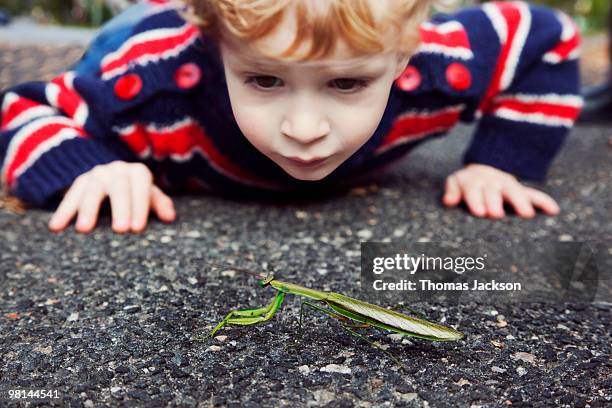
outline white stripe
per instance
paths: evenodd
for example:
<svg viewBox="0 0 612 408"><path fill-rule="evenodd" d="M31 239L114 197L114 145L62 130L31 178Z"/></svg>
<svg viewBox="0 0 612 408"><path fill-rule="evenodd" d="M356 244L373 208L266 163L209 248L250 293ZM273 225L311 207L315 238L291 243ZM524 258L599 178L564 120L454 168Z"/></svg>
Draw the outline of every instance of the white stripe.
<svg viewBox="0 0 612 408"><path fill-rule="evenodd" d="M180 36L186 31L190 29L191 25L187 24L176 29L170 29L166 28L148 31L137 35L131 38L117 51L106 56L101 63L102 67L121 58L132 46L138 43L162 39L172 36ZM191 38L173 48L166 50L160 54L145 54L138 58L129 61L125 64L102 74L102 79L107 80L127 71L129 65L135 64L138 65L145 65L149 63L164 59L168 59L178 55L195 41L200 36L196 30Z"/></svg>
<svg viewBox="0 0 612 408"><path fill-rule="evenodd" d="M465 32L464 26L460 22L456 21L451 21L439 24L435 24L431 22L427 21L422 23L421 27L426 30L436 32L440 34L447 34L452 32L461 31Z"/></svg>
<svg viewBox="0 0 612 408"><path fill-rule="evenodd" d="M11 130L23 125L28 122L36 118L47 116L57 115L58 111L51 107L46 105L41 105L37 106L34 106L23 111L18 115L13 118L6 126L5 130Z"/></svg>
<svg viewBox="0 0 612 408"><path fill-rule="evenodd" d="M58 84L52 83L51 82L46 84L45 89L45 96L48 102L51 106L58 107L58 103L59 95L61 89Z"/></svg>
<svg viewBox="0 0 612 408"><path fill-rule="evenodd" d="M520 122L527 122L540 125L556 127L573 127L574 121L569 119L560 117L547 115L540 113L525 113L507 108L501 108L494 111L494 116L513 121Z"/></svg>
<svg viewBox="0 0 612 408"><path fill-rule="evenodd" d="M508 28L507 23L504 17L499 10L495 5L490 3L486 3L481 7L491 22L493 27L495 30L502 45L506 43L508 38Z"/></svg>
<svg viewBox="0 0 612 408"><path fill-rule="evenodd" d="M537 95L527 94L506 94L497 96L493 99L493 103L497 103L507 101L518 101L522 103L543 103L559 105L577 108L581 108L583 105L583 98L576 95L563 95L550 93L550 94Z"/></svg>
<svg viewBox="0 0 612 408"><path fill-rule="evenodd" d="M87 121L89 114L88 105L83 102L81 102L78 106L76 111L75 111L73 119L74 119L76 123L82 127L84 127Z"/></svg>
<svg viewBox="0 0 612 408"><path fill-rule="evenodd" d="M521 14L519 25L512 44L510 50L504 71L502 75L500 90L507 89L511 84L514 78L516 70L531 27L531 21L532 19L531 12L527 4L520 2L516 2L515 4Z"/></svg>
<svg viewBox="0 0 612 408"><path fill-rule="evenodd" d="M34 163L43 155L66 140L73 139L80 136L76 130L71 128L63 128L39 145L31 152L26 161L15 170L14 175L15 179L25 172Z"/></svg>
<svg viewBox="0 0 612 408"><path fill-rule="evenodd" d="M70 90L74 90L74 85L75 73L74 71L70 71L65 73L63 77L63 81L65 85L66 88Z"/></svg>
<svg viewBox="0 0 612 408"><path fill-rule="evenodd" d="M74 120L81 126L85 126L87 120L89 115L88 104L79 96L80 102L74 114ZM69 90L75 92L78 96L78 92L74 88L74 81L76 77L76 73L73 71L68 71L64 76L64 81L65 87Z"/></svg>
<svg viewBox="0 0 612 408"><path fill-rule="evenodd" d="M43 117L35 120L21 128L13 137L9 143L3 166L1 171L3 178L6 177L6 173L8 166L14 159L16 152L24 141L33 134L44 127L53 124L60 124L69 127L76 125L73 121L68 118L60 116L55 116L51 117Z"/></svg>
<svg viewBox="0 0 612 408"><path fill-rule="evenodd" d="M547 52L543 57L543 61L546 62L550 64L556 64L560 63L562 59L561 59L560 55L555 52Z"/></svg>
<svg viewBox="0 0 612 408"><path fill-rule="evenodd" d="M7 92L4 96L2 106L2 113L5 114L7 113L13 103L17 102L20 98L21 97L17 94L13 92Z"/></svg>
<svg viewBox="0 0 612 408"><path fill-rule="evenodd" d="M557 16L562 27L561 40L564 41L568 41L577 34L576 28L572 21L566 14L561 12L557 12Z"/></svg>
<svg viewBox="0 0 612 408"><path fill-rule="evenodd" d="M474 54L470 49L463 47L449 47L444 45L433 43L421 43L417 49L417 53L440 54L453 58L456 58L465 60L469 60L474 58Z"/></svg>

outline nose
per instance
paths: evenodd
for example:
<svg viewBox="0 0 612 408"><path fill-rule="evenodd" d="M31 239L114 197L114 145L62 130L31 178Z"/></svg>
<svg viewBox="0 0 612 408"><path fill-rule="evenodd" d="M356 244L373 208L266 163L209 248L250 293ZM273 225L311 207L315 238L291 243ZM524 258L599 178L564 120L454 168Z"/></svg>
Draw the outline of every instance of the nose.
<svg viewBox="0 0 612 408"><path fill-rule="evenodd" d="M306 108L302 106L287 114L284 119L281 126L281 131L285 136L302 144L310 144L328 135L330 131L330 126L328 120L315 108Z"/></svg>

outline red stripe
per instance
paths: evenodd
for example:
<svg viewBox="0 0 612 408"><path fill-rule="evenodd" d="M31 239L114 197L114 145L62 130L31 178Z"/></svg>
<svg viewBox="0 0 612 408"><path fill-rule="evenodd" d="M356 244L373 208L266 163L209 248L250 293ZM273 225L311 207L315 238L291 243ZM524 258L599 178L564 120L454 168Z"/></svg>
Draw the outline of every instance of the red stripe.
<svg viewBox="0 0 612 408"><path fill-rule="evenodd" d="M501 80L506 67L510 51L512 46L520 23L521 17L519 9L511 3L500 3L496 2L494 4L499 10L506 21L507 27L507 40L505 44L501 44L502 48L500 53L491 84L486 93L480 105L480 110L486 110L492 98L499 93L501 86Z"/></svg>
<svg viewBox="0 0 612 408"><path fill-rule="evenodd" d="M458 122L460 115L460 110L448 111L431 115L415 114L412 116L406 116L399 119L394 123L391 130L385 138L383 142L378 149L382 149L389 145L395 143L399 140L408 139L452 128Z"/></svg>
<svg viewBox="0 0 612 408"><path fill-rule="evenodd" d="M18 99L8 106L8 108L2 115L2 120L1 127L3 128L7 127L10 122L18 116L29 109L39 106L42 106L42 104L23 97L19 97Z"/></svg>
<svg viewBox="0 0 612 408"><path fill-rule="evenodd" d="M146 131L144 129L141 125L137 124L131 132L127 133L122 133L121 136L122 140L127 144L129 148L140 156L144 155L147 149L149 142Z"/></svg>
<svg viewBox="0 0 612 408"><path fill-rule="evenodd" d="M463 30L457 30L446 33L442 33L432 28L420 27L421 40L423 44L437 44L449 47L471 48L467 33Z"/></svg>
<svg viewBox="0 0 612 408"><path fill-rule="evenodd" d="M580 112L579 108L563 105L549 103L533 102L526 103L515 100L507 100L491 105L491 111L495 111L499 109L505 108L524 113L540 113L549 116L560 117L573 120L577 118Z"/></svg>
<svg viewBox="0 0 612 408"><path fill-rule="evenodd" d="M270 183L247 172L223 155L206 135L203 129L198 125L194 123L188 123L183 126L169 130L162 130L148 129L141 125L135 125L135 129L132 132L121 135L123 139L133 151L139 154L145 151L147 147L151 147L151 153L156 159L161 160L171 155L186 155L193 151L194 148L199 148L213 165L228 175L240 179L262 184L268 184Z"/></svg>
<svg viewBox="0 0 612 408"><path fill-rule="evenodd" d="M171 37L147 41L135 44L127 50L120 56L100 68L103 74L126 65L131 61L147 55L158 55L175 48L191 40L196 35L199 33L196 27L190 25L184 33Z"/></svg>
<svg viewBox="0 0 612 408"><path fill-rule="evenodd" d="M81 128L74 126L67 126L61 123L51 123L42 127L31 134L19 145L15 154L11 162L7 168L7 174L6 179L8 184L12 184L15 178L14 173L22 164L26 162L31 154L38 146L54 136L63 129L70 128L76 130L80 135L84 136L84 132Z"/></svg>
<svg viewBox="0 0 612 408"><path fill-rule="evenodd" d="M69 89L65 81L65 74L64 74L52 80L51 82L59 86L60 90L58 94L57 105L58 103L58 108L65 112L69 116L73 118L79 106L83 101L81 97L73 89Z"/></svg>
<svg viewBox="0 0 612 408"><path fill-rule="evenodd" d="M580 36L577 34L568 40L560 42L556 47L549 52L553 53L559 56L561 60L565 60L569 58L570 54L577 48L580 46Z"/></svg>

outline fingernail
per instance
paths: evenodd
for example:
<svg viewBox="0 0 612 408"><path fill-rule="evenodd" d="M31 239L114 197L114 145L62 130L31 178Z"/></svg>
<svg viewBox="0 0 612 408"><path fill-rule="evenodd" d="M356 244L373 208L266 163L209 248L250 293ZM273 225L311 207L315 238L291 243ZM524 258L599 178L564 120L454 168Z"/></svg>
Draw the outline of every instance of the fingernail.
<svg viewBox="0 0 612 408"><path fill-rule="evenodd" d="M129 225L127 220L121 219L122 220L117 220L115 223L115 228L118 229L125 229Z"/></svg>

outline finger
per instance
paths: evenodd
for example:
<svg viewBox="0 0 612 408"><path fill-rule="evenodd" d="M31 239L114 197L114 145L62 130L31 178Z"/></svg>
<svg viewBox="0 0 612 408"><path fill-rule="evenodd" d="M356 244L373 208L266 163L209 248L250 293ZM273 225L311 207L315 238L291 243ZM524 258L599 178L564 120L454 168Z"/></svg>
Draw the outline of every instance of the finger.
<svg viewBox="0 0 612 408"><path fill-rule="evenodd" d="M455 175L450 175L452 176L447 177L445 184L445 193L443 197L443 204L449 207L453 207L459 204L461 200L461 189L457 179Z"/></svg>
<svg viewBox="0 0 612 408"><path fill-rule="evenodd" d="M487 209L487 213L490 217L499 219L504 217L505 213L503 207L503 198L500 190L492 188L487 188L484 192L484 196L485 204Z"/></svg>
<svg viewBox="0 0 612 408"><path fill-rule="evenodd" d="M551 197L545 193L530 187L526 187L527 194L532 204L537 207L542 209L547 215L558 215L560 212L560 208L556 201Z"/></svg>
<svg viewBox="0 0 612 408"><path fill-rule="evenodd" d="M112 230L118 233L123 233L129 231L132 212L130 201L130 180L126 177L119 176L113 178L113 182L108 187L108 194L111 206L112 220Z"/></svg>
<svg viewBox="0 0 612 408"><path fill-rule="evenodd" d="M50 220L48 225L49 229L56 232L65 229L76 214L80 200L86 186L81 178L77 178L69 189L68 189L59 205Z"/></svg>
<svg viewBox="0 0 612 408"><path fill-rule="evenodd" d="M508 187L502 190L503 197L512 205L516 213L520 216L524 218L533 218L535 215L535 211L530 201L525 189L519 185L515 187Z"/></svg>
<svg viewBox="0 0 612 408"><path fill-rule="evenodd" d="M481 188L477 187L468 187L464 189L464 194L466 203L471 213L479 217L482 217L486 215L483 192Z"/></svg>
<svg viewBox="0 0 612 408"><path fill-rule="evenodd" d="M88 182L88 184L81 198L79 206L79 213L76 226L77 231L82 232L90 232L95 227L97 220L100 206L107 194L101 183L92 178Z"/></svg>
<svg viewBox="0 0 612 408"><path fill-rule="evenodd" d="M131 228L133 232L140 232L144 230L147 222L150 209L150 204L152 191L152 177L150 172L145 166L133 168L133 169L130 173L130 192L132 204L132 215Z"/></svg>
<svg viewBox="0 0 612 408"><path fill-rule="evenodd" d="M162 191L157 186L153 185L152 187L151 204L159 219L165 222L171 222L175 220L176 216L174 205L172 199Z"/></svg>

